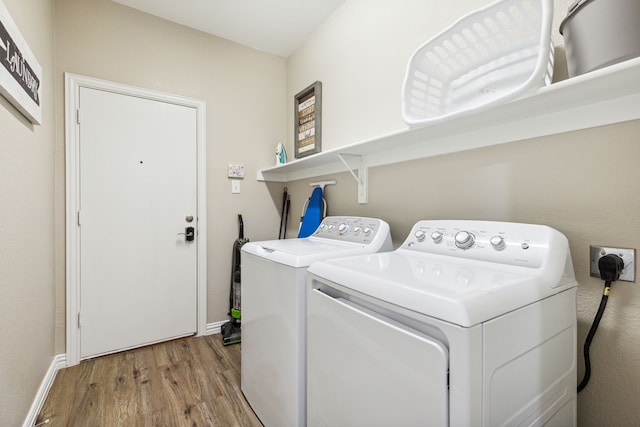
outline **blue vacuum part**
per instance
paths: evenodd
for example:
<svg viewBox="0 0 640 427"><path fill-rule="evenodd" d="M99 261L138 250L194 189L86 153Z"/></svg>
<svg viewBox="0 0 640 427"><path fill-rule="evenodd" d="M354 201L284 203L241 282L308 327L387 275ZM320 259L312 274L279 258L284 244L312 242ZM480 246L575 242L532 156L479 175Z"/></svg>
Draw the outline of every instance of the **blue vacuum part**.
<svg viewBox="0 0 640 427"><path fill-rule="evenodd" d="M298 238L308 237L314 233L322 221L322 210L323 204L322 191L322 187L316 187L313 191L308 203L306 210L303 217L301 226L298 234Z"/></svg>

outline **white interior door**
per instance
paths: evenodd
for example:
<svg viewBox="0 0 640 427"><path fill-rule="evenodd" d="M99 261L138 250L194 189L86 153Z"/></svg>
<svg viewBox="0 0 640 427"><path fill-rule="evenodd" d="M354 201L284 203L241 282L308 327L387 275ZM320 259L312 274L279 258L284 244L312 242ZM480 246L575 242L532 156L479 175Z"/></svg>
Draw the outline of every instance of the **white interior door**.
<svg viewBox="0 0 640 427"><path fill-rule="evenodd" d="M195 333L197 328L197 221L196 112L195 108L102 90L81 87L79 99L79 146L80 314L80 358L86 358ZM195 240L188 242L183 234L188 226L196 228Z"/></svg>

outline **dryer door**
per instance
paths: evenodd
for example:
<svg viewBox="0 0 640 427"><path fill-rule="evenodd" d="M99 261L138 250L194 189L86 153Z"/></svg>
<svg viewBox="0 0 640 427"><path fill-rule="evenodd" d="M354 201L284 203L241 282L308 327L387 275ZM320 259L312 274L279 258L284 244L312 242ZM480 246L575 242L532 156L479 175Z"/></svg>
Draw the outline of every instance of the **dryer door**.
<svg viewBox="0 0 640 427"><path fill-rule="evenodd" d="M309 292L308 321L308 426L411 426L415 425L446 426L448 422L448 351L442 343L422 333L341 298L334 298L315 288Z"/></svg>

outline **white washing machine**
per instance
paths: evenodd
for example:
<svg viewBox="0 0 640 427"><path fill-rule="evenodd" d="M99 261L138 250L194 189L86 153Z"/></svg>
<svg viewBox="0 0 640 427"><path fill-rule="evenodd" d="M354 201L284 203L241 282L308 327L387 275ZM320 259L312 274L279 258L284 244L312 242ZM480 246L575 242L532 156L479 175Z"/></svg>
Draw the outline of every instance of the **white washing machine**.
<svg viewBox="0 0 640 427"><path fill-rule="evenodd" d="M310 266L308 274L308 426L532 426L576 426L576 285L567 239L559 232L546 226L510 223L470 221L419 221L402 246L393 252L320 261Z"/></svg>
<svg viewBox="0 0 640 427"><path fill-rule="evenodd" d="M266 427L304 426L306 421L306 275L308 266L314 261L336 257L393 250L388 223L378 219L357 217L333 217L325 218L314 234L306 238L251 242L242 247L242 273L241 290L242 312L241 389L256 414Z"/></svg>

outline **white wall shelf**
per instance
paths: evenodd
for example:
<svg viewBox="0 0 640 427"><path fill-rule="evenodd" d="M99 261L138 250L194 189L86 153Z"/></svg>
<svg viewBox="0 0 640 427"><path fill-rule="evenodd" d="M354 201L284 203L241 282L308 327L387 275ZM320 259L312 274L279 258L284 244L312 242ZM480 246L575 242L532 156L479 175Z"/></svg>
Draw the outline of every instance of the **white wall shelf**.
<svg viewBox="0 0 640 427"><path fill-rule="evenodd" d="M358 190L360 203L366 203L367 167L379 166L505 143L628 121L640 118L640 57L631 60L556 83L538 90L526 96L505 104L446 122L419 128L405 128L387 135L347 145L292 161L286 164L259 170L257 176L258 181L286 182L346 171L348 166L355 178L361 177ZM353 170L359 170L357 177Z"/></svg>

